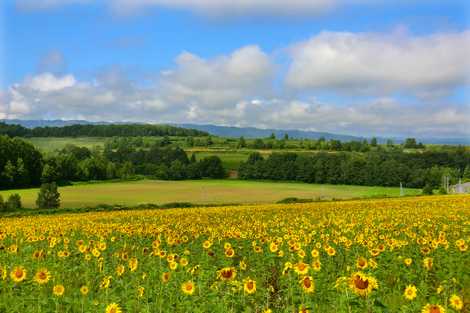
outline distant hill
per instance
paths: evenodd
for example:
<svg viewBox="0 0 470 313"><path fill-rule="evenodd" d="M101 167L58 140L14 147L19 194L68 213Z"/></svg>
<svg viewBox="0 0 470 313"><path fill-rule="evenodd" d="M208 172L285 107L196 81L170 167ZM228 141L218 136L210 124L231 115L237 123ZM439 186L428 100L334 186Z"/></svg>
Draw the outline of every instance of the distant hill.
<svg viewBox="0 0 470 313"><path fill-rule="evenodd" d="M277 138L283 138L286 133L290 138L318 139L322 137L328 140L333 139L343 141L357 141L367 139L364 137L360 137L322 132L295 130L265 129L250 127L238 127L220 126L205 124L207 125L191 124L177 124L181 127L195 129L207 132L213 135L225 137L233 137L237 138L242 136L246 138L262 138L269 137L273 132Z"/></svg>
<svg viewBox="0 0 470 313"><path fill-rule="evenodd" d="M114 124L107 122L92 122L84 120L30 120L8 119L0 119L0 123L1 122L8 124L17 124L27 128L46 127L59 127L75 125L99 125Z"/></svg>
<svg viewBox="0 0 470 313"><path fill-rule="evenodd" d="M366 137L354 136L349 135L324 132L293 130L269 129L263 129L252 127L240 127L220 126L208 124L194 124L185 123L181 124L172 124L175 126L194 129L206 132L214 136L231 137L237 138L241 136L248 138L262 138L269 137L273 132L277 138L281 138L287 133L290 138L294 138L317 139L322 137L328 140L333 139L344 141L354 141L367 139ZM9 124L17 124L29 128L52 126L58 127L74 125L78 124L83 125L88 125L127 124L127 122L112 123L103 121L101 122L92 122L84 120L24 120L13 119L9 120L0 120L2 122ZM446 137L442 138L436 137L421 137L416 140L428 144L470 145L470 137ZM404 138L393 137L392 140L396 143L404 142ZM385 143L387 138L378 137L379 143Z"/></svg>

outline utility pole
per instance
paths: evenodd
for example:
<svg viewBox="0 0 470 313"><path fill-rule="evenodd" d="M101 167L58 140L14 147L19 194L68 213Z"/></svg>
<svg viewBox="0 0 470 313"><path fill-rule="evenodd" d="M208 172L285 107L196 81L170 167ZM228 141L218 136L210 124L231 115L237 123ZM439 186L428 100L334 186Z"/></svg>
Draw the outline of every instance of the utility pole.
<svg viewBox="0 0 470 313"><path fill-rule="evenodd" d="M402 182L400 182L400 197L401 197L405 195L403 187Z"/></svg>

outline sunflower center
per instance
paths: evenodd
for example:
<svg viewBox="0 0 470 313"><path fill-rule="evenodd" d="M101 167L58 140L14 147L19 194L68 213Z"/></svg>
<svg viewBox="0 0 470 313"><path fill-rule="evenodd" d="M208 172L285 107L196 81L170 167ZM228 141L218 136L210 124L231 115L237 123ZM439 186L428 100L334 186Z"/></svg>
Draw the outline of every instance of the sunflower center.
<svg viewBox="0 0 470 313"><path fill-rule="evenodd" d="M247 288L251 290L252 288L253 290L254 285L252 281L249 281L247 284Z"/></svg>
<svg viewBox="0 0 470 313"><path fill-rule="evenodd" d="M15 276L18 278L21 278L23 275L23 271L19 269L20 270L16 270L15 272Z"/></svg>
<svg viewBox="0 0 470 313"><path fill-rule="evenodd" d="M311 286L311 280L309 278L305 278L304 280L304 284L305 288L310 288Z"/></svg>
<svg viewBox="0 0 470 313"><path fill-rule="evenodd" d="M439 307L434 305L434 307L433 305L430 309L430 313L441 313L441 311Z"/></svg>
<svg viewBox="0 0 470 313"><path fill-rule="evenodd" d="M222 277L226 278L227 279L232 277L232 270L223 270L221 273Z"/></svg>
<svg viewBox="0 0 470 313"><path fill-rule="evenodd" d="M47 276L45 272L40 272L39 275L38 275L41 280L43 280L47 278Z"/></svg>
<svg viewBox="0 0 470 313"><path fill-rule="evenodd" d="M355 283L356 288L363 290L368 288L369 284L369 283L368 279L363 280L360 276L356 276L354 280L354 285Z"/></svg>

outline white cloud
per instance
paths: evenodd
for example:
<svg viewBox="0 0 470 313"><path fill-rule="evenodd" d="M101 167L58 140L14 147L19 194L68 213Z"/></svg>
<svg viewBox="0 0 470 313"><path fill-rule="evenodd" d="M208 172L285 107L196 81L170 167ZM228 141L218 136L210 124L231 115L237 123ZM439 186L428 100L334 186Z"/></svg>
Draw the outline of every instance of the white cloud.
<svg viewBox="0 0 470 313"><path fill-rule="evenodd" d="M31 89L44 92L57 91L65 88L75 86L76 81L73 75L66 75L61 77L57 77L50 73L44 73L37 76L27 79L26 83Z"/></svg>
<svg viewBox="0 0 470 313"><path fill-rule="evenodd" d="M468 55L470 48L470 31L456 33L446 33L423 36L411 36L404 34L392 35L365 33L350 33L324 32L304 42L295 45L290 49L292 62L287 75L286 81L289 86L300 89L333 89L345 91L380 93L398 91L407 91L439 94L444 90L469 83L470 59Z"/></svg>
<svg viewBox="0 0 470 313"><path fill-rule="evenodd" d="M207 60L186 52L179 55L176 60L176 68L172 70L163 72L160 81L162 93L168 101L181 104L188 103L215 109L228 105L233 105L241 99L259 94L264 94L268 91L272 80L273 66L268 56L256 46L247 46L239 49L227 56L222 56Z"/></svg>
<svg viewBox="0 0 470 313"><path fill-rule="evenodd" d="M112 68L99 74L91 81L80 81L73 76L44 73L27 78L0 94L0 118L49 119L53 118L122 121L204 123L272 128L293 128L365 135L461 136L470 135L470 104L457 104L443 98L424 101L410 97L401 97L399 101L391 96L367 100L361 97L341 98L342 105L329 101L321 102L315 99L300 98L284 89L274 91L271 85L276 78L273 74L275 66L269 56L256 46L245 46L226 55L205 59L186 51L178 56L173 67L161 73L153 84L136 84L120 68ZM325 85L320 88L327 91L331 85ZM331 88L338 87L333 82ZM308 73L312 68L306 67Z"/></svg>
<svg viewBox="0 0 470 313"><path fill-rule="evenodd" d="M234 16L257 15L280 15L284 16L293 15L316 15L324 12L336 6L337 2L346 2L341 0L292 0L288 2L281 0L215 0L217 1L209 0L112 0L111 4L114 10L122 14L128 14L131 12L140 11L149 7L160 7L174 9L180 9L192 11L199 14L215 16Z"/></svg>
<svg viewBox="0 0 470 313"><path fill-rule="evenodd" d="M19 9L24 10L45 10L52 9L60 7L67 5L76 4L83 4L90 3L94 0L16 0L16 5Z"/></svg>

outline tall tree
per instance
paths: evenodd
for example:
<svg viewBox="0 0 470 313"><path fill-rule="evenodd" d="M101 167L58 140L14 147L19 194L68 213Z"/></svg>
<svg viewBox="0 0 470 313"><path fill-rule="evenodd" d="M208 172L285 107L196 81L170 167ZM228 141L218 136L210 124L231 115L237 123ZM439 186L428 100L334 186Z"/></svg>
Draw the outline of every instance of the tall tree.
<svg viewBox="0 0 470 313"><path fill-rule="evenodd" d="M46 183L42 184L39 192L38 195L36 202L37 207L41 209L52 209L59 208L60 206L60 194L58 190L57 186L55 182L51 182L53 183Z"/></svg>

